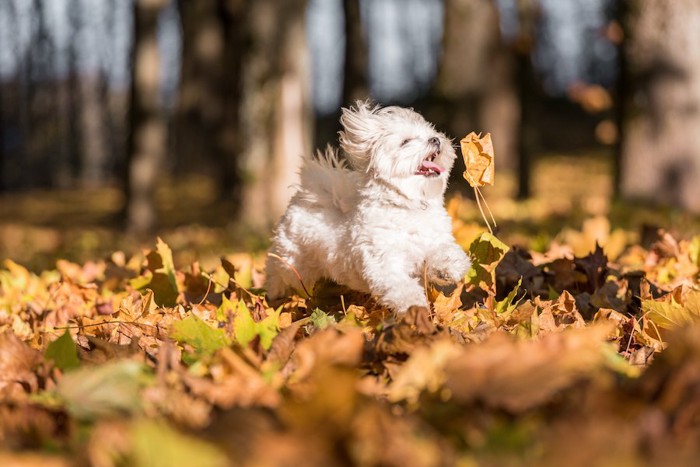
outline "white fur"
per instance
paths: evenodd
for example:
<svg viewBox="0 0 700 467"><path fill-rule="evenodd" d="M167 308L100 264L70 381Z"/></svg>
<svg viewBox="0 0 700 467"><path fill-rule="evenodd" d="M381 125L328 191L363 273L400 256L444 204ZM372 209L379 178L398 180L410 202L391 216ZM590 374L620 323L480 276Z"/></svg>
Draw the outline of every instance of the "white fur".
<svg viewBox="0 0 700 467"><path fill-rule="evenodd" d="M306 160L301 172L301 184L277 227L266 266L266 286L269 299L280 298L294 289L302 289L294 269L308 287L323 277L356 290L370 293L396 313L404 313L410 306L427 306L423 283L424 271L430 280L439 284L455 283L463 278L471 264L465 252L456 244L451 231L451 220L444 208L443 198L449 174L456 156L449 140L413 110L397 107L382 108L358 101L355 108L343 109L340 144L349 168L332 148ZM430 154L438 154L433 162L444 170L438 175L427 176L415 173Z"/></svg>

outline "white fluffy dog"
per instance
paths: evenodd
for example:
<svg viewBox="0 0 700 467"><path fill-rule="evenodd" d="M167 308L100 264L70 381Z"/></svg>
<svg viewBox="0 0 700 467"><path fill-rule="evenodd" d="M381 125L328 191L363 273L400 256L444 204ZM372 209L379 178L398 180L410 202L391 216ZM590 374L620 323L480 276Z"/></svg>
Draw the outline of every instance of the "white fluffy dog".
<svg viewBox="0 0 700 467"><path fill-rule="evenodd" d="M349 167L338 156L337 152L331 148L306 161L301 171L301 182L277 228L266 265L266 288L269 299L276 299L301 286L298 274L305 285L312 285L322 277L355 290L372 294L382 304L402 315L410 306L428 306L423 284L424 274L431 281L443 285L461 281L472 263L452 235L451 220L444 207L443 197L456 155L449 139L412 110L399 107L380 107L358 101L355 108L343 109L341 120L340 145Z"/></svg>

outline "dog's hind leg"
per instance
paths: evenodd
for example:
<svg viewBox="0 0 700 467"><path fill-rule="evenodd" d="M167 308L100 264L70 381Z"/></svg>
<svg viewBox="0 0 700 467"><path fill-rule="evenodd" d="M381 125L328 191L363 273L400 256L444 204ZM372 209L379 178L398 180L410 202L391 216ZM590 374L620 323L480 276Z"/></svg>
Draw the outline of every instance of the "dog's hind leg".
<svg viewBox="0 0 700 467"><path fill-rule="evenodd" d="M278 299L286 296L295 291L308 296L311 295L311 288L319 278L315 271L305 267L298 254L296 257L285 257L273 253L269 253L266 263L266 275L265 286L268 298L272 300Z"/></svg>

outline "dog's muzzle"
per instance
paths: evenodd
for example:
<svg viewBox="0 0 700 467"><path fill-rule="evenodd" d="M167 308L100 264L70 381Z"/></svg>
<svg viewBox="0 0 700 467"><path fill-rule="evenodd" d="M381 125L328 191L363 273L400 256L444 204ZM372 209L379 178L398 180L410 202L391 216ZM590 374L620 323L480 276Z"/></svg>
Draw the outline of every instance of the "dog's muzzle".
<svg viewBox="0 0 700 467"><path fill-rule="evenodd" d="M445 170L436 163L435 163L440 151L440 141L437 137L433 137L428 140L432 147L431 153L426 157L416 171L416 175L428 177L438 176Z"/></svg>

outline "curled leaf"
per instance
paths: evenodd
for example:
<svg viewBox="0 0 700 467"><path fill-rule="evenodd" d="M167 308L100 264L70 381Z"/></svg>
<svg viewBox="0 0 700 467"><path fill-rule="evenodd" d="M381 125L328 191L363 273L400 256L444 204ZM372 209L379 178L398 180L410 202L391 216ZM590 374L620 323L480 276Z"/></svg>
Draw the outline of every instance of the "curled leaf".
<svg viewBox="0 0 700 467"><path fill-rule="evenodd" d="M463 176L469 183L473 187L477 187L494 184L495 165L494 167L495 156L490 133L488 133L484 136L471 132L460 141L463 156L466 168Z"/></svg>

